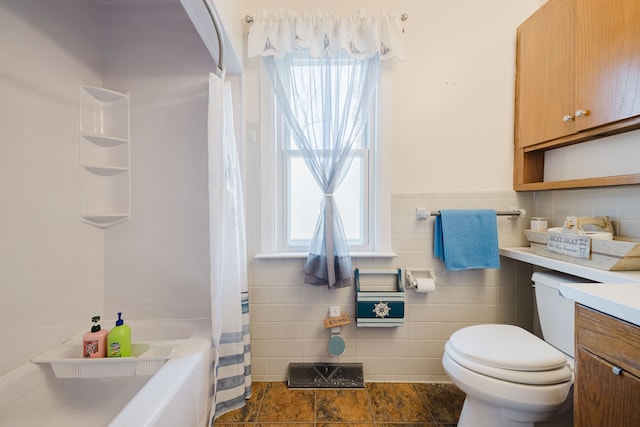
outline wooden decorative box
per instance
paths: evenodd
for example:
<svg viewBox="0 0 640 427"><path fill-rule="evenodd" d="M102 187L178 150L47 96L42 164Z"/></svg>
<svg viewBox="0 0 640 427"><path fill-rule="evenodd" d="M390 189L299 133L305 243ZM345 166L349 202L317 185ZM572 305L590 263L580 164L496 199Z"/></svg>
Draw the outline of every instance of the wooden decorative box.
<svg viewBox="0 0 640 427"><path fill-rule="evenodd" d="M640 270L640 241L626 238L616 237L612 240L605 240L592 238L591 243L590 254L588 258L582 258L570 256L550 251L547 247L549 239L549 233L529 230L524 230L525 234L529 242L534 253L547 257L603 270L616 271L625 271Z"/></svg>
<svg viewBox="0 0 640 427"><path fill-rule="evenodd" d="M356 322L358 327L395 327L404 325L405 301L405 294L402 282L400 269L380 270L365 270L355 269L354 274L356 293ZM367 275L366 283L362 280L362 275Z"/></svg>

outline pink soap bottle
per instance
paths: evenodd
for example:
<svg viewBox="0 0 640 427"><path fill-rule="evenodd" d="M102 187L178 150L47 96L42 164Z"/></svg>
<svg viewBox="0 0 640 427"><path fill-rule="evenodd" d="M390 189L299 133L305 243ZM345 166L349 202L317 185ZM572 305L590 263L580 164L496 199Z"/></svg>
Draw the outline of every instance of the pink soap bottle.
<svg viewBox="0 0 640 427"><path fill-rule="evenodd" d="M102 330L100 324L98 324L101 316L95 316L91 319L94 324L91 328L91 331L86 333L83 337L83 341L82 358L101 358L106 357L107 342L108 330Z"/></svg>

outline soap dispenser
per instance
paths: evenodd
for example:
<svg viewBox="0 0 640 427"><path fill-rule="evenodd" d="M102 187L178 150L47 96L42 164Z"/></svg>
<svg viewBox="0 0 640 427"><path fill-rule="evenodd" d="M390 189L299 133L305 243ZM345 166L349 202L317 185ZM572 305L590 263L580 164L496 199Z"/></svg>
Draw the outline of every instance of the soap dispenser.
<svg viewBox="0 0 640 427"><path fill-rule="evenodd" d="M91 328L90 332L87 332L83 337L82 358L101 358L106 357L107 342L108 330L103 330L98 322L100 321L100 316L93 316L91 320L94 324Z"/></svg>
<svg viewBox="0 0 640 427"><path fill-rule="evenodd" d="M115 327L109 332L108 341L108 357L131 357L131 331L129 326L124 324L124 322L121 317L122 313L118 311L118 319L115 324Z"/></svg>

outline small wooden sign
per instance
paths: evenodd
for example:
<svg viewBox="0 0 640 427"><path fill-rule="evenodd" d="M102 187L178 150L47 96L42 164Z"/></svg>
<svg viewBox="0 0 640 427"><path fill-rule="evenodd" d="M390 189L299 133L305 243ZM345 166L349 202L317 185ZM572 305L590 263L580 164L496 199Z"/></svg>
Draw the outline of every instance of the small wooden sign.
<svg viewBox="0 0 640 427"><path fill-rule="evenodd" d="M591 238L587 236L561 233L549 233L549 238L547 248L550 251L578 258L589 258L591 246Z"/></svg>
<svg viewBox="0 0 640 427"><path fill-rule="evenodd" d="M331 328L351 324L351 321L348 315L340 315L342 316L329 317L325 319L324 320L324 327L328 329Z"/></svg>

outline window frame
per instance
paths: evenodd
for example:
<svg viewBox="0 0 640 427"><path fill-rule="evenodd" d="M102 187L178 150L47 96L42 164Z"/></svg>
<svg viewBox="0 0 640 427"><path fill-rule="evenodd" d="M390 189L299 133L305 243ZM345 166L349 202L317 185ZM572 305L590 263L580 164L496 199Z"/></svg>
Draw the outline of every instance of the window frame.
<svg viewBox="0 0 640 427"><path fill-rule="evenodd" d="M301 240L297 243L291 238L290 231L291 222L290 213L290 200L289 187L291 170L289 161L295 157L302 157L302 151L296 148L286 148L291 146L291 134L287 131L285 118L275 106L276 116L275 120L276 136L275 140L276 148L276 170L278 174L277 180L280 190L277 204L280 208L278 234L278 252L308 252L308 248L312 240ZM373 220L373 209L372 202L375 198L373 191L374 187L372 181L375 171L375 163L371 154L375 149L375 132L371 125L375 119L375 112L372 111L369 121L362 137L364 141L359 148L352 150L353 156L361 158L362 171L360 175L362 193L360 194L361 200L362 216L360 217L361 227L360 233L361 237L359 242L349 241L349 249L361 252L373 250L373 233L370 226ZM318 208L320 205L321 199L318 197ZM317 218L312 219L314 226ZM346 215L340 211L342 218ZM336 201L339 202L336 194Z"/></svg>
<svg viewBox="0 0 640 427"><path fill-rule="evenodd" d="M369 244L356 246L348 245L351 257L396 257L391 249L390 216L390 207L391 181L390 177L391 161L390 145L391 135L391 85L390 68L383 62L377 92L372 110L372 118L367 127L369 151L367 179L364 181L367 188L369 212L366 219ZM260 69L260 162L260 238L258 258L292 258L305 257L308 253L308 246L296 248L283 243L283 208L283 188L281 163L283 159L278 159L279 151L277 145L279 141L276 128L276 118L275 98L266 69L261 62Z"/></svg>

